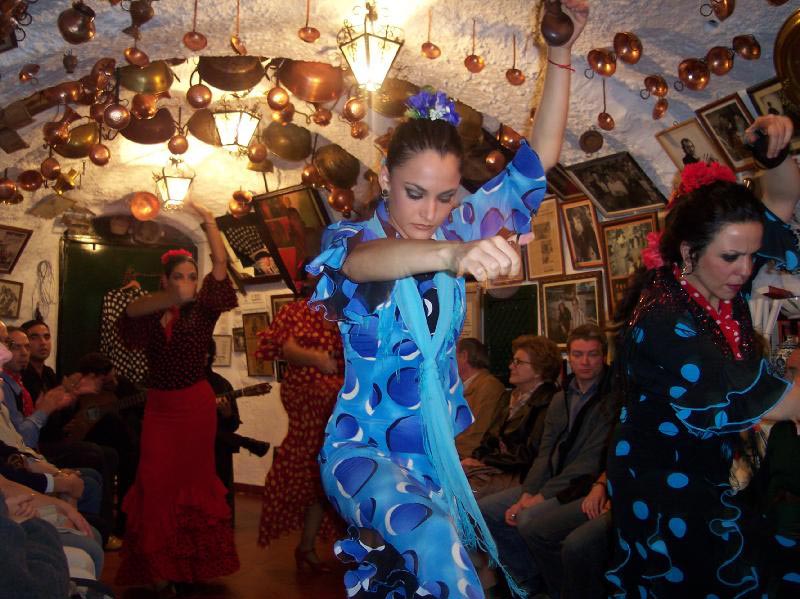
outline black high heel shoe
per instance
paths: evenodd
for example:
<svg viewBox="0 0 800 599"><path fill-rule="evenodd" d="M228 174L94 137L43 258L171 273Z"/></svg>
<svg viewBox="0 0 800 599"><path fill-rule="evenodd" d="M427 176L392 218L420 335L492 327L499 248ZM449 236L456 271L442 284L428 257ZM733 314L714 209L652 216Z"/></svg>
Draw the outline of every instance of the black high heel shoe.
<svg viewBox="0 0 800 599"><path fill-rule="evenodd" d="M323 563L316 554L315 549L307 550L301 550L298 546L295 550L294 556L298 573L309 573L320 574L333 572L331 568Z"/></svg>

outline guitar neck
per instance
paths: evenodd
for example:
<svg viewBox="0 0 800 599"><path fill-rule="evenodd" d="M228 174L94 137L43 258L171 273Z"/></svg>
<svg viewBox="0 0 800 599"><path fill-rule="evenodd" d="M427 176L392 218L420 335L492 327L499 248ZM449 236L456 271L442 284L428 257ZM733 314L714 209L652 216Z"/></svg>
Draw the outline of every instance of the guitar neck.
<svg viewBox="0 0 800 599"><path fill-rule="evenodd" d="M237 389L221 394L215 395L217 404L239 398L253 391L256 391L264 385L254 385L243 388ZM119 400L118 409L125 409L142 405L146 402L147 396L147 392L145 391Z"/></svg>

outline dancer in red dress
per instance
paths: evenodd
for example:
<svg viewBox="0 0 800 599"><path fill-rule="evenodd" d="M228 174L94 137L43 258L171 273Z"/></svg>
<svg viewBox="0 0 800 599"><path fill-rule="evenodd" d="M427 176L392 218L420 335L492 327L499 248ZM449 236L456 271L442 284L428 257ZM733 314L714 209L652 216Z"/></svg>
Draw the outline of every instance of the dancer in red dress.
<svg viewBox="0 0 800 599"><path fill-rule="evenodd" d="M284 534L302 528L302 534L295 554L298 570L327 571L313 549L318 534L324 538L334 538L336 516L324 500L317 457L323 441L324 427L331 413L343 381L342 343L338 329L324 319L321 312L311 312L305 298L287 305L279 311L270 327L263 334L258 355L266 359L282 358L288 361L286 374L281 386L281 400L288 414L289 428L287 436L276 452L273 464L266 478L258 543L264 547L272 540Z"/></svg>
<svg viewBox="0 0 800 599"><path fill-rule="evenodd" d="M233 573L239 568L225 488L215 473L214 444L216 429L215 396L205 376L206 354L218 316L237 305L236 295L226 275L226 254L212 214L201 206L190 204L191 208L203 218L214 268L204 279L198 293L198 266L186 250L172 250L163 255L162 291L140 297L129 304L120 323L122 338L131 346L142 348L147 356L149 369L148 393L141 438L141 454L135 483L124 499L123 508L127 515L126 533L117 583L122 585L150 583L161 589L169 582L195 582Z"/></svg>

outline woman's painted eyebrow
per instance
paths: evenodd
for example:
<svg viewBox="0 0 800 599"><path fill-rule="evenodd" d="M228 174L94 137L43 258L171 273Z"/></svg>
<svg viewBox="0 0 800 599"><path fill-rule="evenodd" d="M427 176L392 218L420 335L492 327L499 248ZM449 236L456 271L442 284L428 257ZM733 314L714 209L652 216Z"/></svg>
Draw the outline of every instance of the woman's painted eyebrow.
<svg viewBox="0 0 800 599"><path fill-rule="evenodd" d="M428 190L417 184L409 182L405 182L404 184L407 188L411 188L415 191L425 194ZM437 197L440 197L457 193L457 189L450 189L452 190L447 190L439 194Z"/></svg>

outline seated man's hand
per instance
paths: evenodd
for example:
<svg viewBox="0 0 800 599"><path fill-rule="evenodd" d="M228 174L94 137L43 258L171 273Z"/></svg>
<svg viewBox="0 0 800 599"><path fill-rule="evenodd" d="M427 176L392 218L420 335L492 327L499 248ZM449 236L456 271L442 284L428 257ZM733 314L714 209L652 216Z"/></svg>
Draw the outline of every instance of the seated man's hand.
<svg viewBox="0 0 800 599"><path fill-rule="evenodd" d="M38 515L32 502L35 495L28 495L24 494L6 498L5 500L8 511L9 518L18 524Z"/></svg>
<svg viewBox="0 0 800 599"><path fill-rule="evenodd" d="M524 510L543 502L545 498L540 494L532 495L528 493L523 493L519 500L508 508L505 513L505 522L510 526L516 527L519 514Z"/></svg>
<svg viewBox="0 0 800 599"><path fill-rule="evenodd" d="M84 489L84 482L82 478L73 473L62 473L54 478L54 490L60 493L64 493L77 500L82 496Z"/></svg>
<svg viewBox="0 0 800 599"><path fill-rule="evenodd" d="M592 520L606 511L604 508L607 501L606 488L604 484L593 484L591 490L584 499L581 505L581 509L588 519Z"/></svg>

